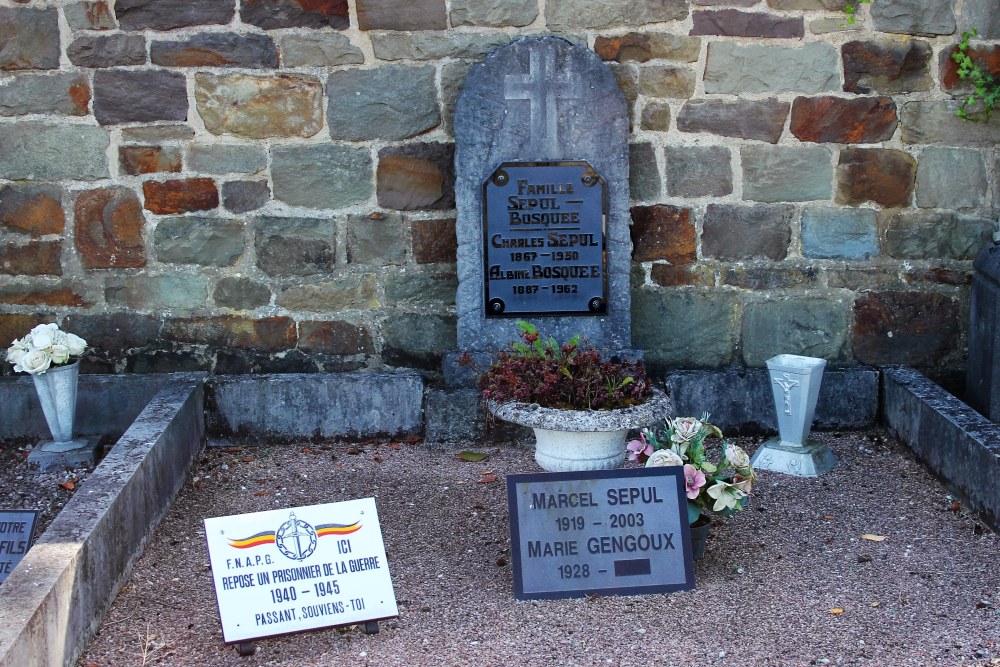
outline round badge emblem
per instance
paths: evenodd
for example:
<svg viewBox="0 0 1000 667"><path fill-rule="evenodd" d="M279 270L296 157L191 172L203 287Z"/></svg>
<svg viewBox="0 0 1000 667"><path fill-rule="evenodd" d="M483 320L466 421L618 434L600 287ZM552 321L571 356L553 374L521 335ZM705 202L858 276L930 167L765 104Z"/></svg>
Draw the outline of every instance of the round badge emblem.
<svg viewBox="0 0 1000 667"><path fill-rule="evenodd" d="M317 544L317 534L314 528L308 523L295 517L291 512L289 520L281 524L275 535L275 543L281 553L290 559L300 561L306 559L315 551Z"/></svg>

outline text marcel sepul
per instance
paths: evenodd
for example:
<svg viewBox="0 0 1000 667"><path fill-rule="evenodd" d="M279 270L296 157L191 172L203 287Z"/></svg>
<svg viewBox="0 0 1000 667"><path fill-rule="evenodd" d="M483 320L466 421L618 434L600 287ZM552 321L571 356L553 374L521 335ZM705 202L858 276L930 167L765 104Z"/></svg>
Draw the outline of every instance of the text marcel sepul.
<svg viewBox="0 0 1000 667"><path fill-rule="evenodd" d="M612 534L587 537L582 546L591 555L663 551L677 548L674 543L674 534L663 532ZM607 506L613 510L606 528L643 527L643 514L630 511L643 506L662 504L665 500L659 496L659 490L656 486L608 488L605 499ZM569 510L601 507L592 491L550 493L531 492L531 510ZM577 556L582 554L580 541L575 539L529 540L527 544L527 557L534 558ZM630 519L628 525L616 525L616 520L621 521L626 518ZM619 511L629 511L625 514L614 514Z"/></svg>
<svg viewBox="0 0 1000 667"><path fill-rule="evenodd" d="M271 600L265 600L270 604L275 598L283 601L298 600L299 590L295 582L308 581L313 588L300 589L302 594L314 594L318 597L340 594L338 581L327 578L333 575L381 569L382 565L378 556L344 560L333 563L302 565L229 575L220 578L221 589L225 591L261 587L270 589ZM261 610L254 613L256 625L263 626L325 616L343 614L346 608L344 600L325 600L313 603L294 605L277 609ZM247 556L226 559L226 570L255 569L275 563L270 555ZM347 600L348 607L357 610L363 607L363 599Z"/></svg>

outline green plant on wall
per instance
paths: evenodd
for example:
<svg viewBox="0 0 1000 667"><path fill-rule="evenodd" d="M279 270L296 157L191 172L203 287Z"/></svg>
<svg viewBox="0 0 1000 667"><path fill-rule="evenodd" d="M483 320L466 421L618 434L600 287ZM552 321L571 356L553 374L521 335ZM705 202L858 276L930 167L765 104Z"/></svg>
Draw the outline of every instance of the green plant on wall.
<svg viewBox="0 0 1000 667"><path fill-rule="evenodd" d="M1000 82L974 62L969 54L969 44L971 39L976 36L977 32L974 27L970 32L963 32L961 41L957 44L957 51L950 56L958 65L958 76L963 80L967 80L973 85L973 92L965 96L955 113L958 117L975 122L984 122L988 121L995 105L1000 98Z"/></svg>
<svg viewBox="0 0 1000 667"><path fill-rule="evenodd" d="M872 0L857 0L857 4L849 1L844 7L844 11L847 15L847 25L853 25L856 21L856 14L859 4L869 4Z"/></svg>

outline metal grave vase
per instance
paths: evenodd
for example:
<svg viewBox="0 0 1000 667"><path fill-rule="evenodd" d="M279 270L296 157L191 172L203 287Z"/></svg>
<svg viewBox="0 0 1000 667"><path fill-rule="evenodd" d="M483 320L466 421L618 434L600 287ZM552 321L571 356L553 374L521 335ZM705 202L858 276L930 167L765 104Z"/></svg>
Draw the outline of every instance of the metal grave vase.
<svg viewBox="0 0 1000 667"><path fill-rule="evenodd" d="M46 443L47 451L56 451L61 444L68 448L79 445L73 445L73 431L77 398L77 391L79 372L79 361L67 365L52 367L45 372L31 375L34 383L48 427L53 439L52 443Z"/></svg>

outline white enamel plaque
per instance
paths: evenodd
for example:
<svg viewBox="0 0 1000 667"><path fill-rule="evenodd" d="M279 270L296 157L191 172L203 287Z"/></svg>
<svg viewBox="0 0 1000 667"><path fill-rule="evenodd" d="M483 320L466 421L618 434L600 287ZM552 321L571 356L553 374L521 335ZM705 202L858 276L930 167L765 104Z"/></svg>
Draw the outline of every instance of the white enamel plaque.
<svg viewBox="0 0 1000 667"><path fill-rule="evenodd" d="M225 642L234 642L313 629L395 617L398 613L374 498L363 498L349 501L205 519L206 536Z"/></svg>

